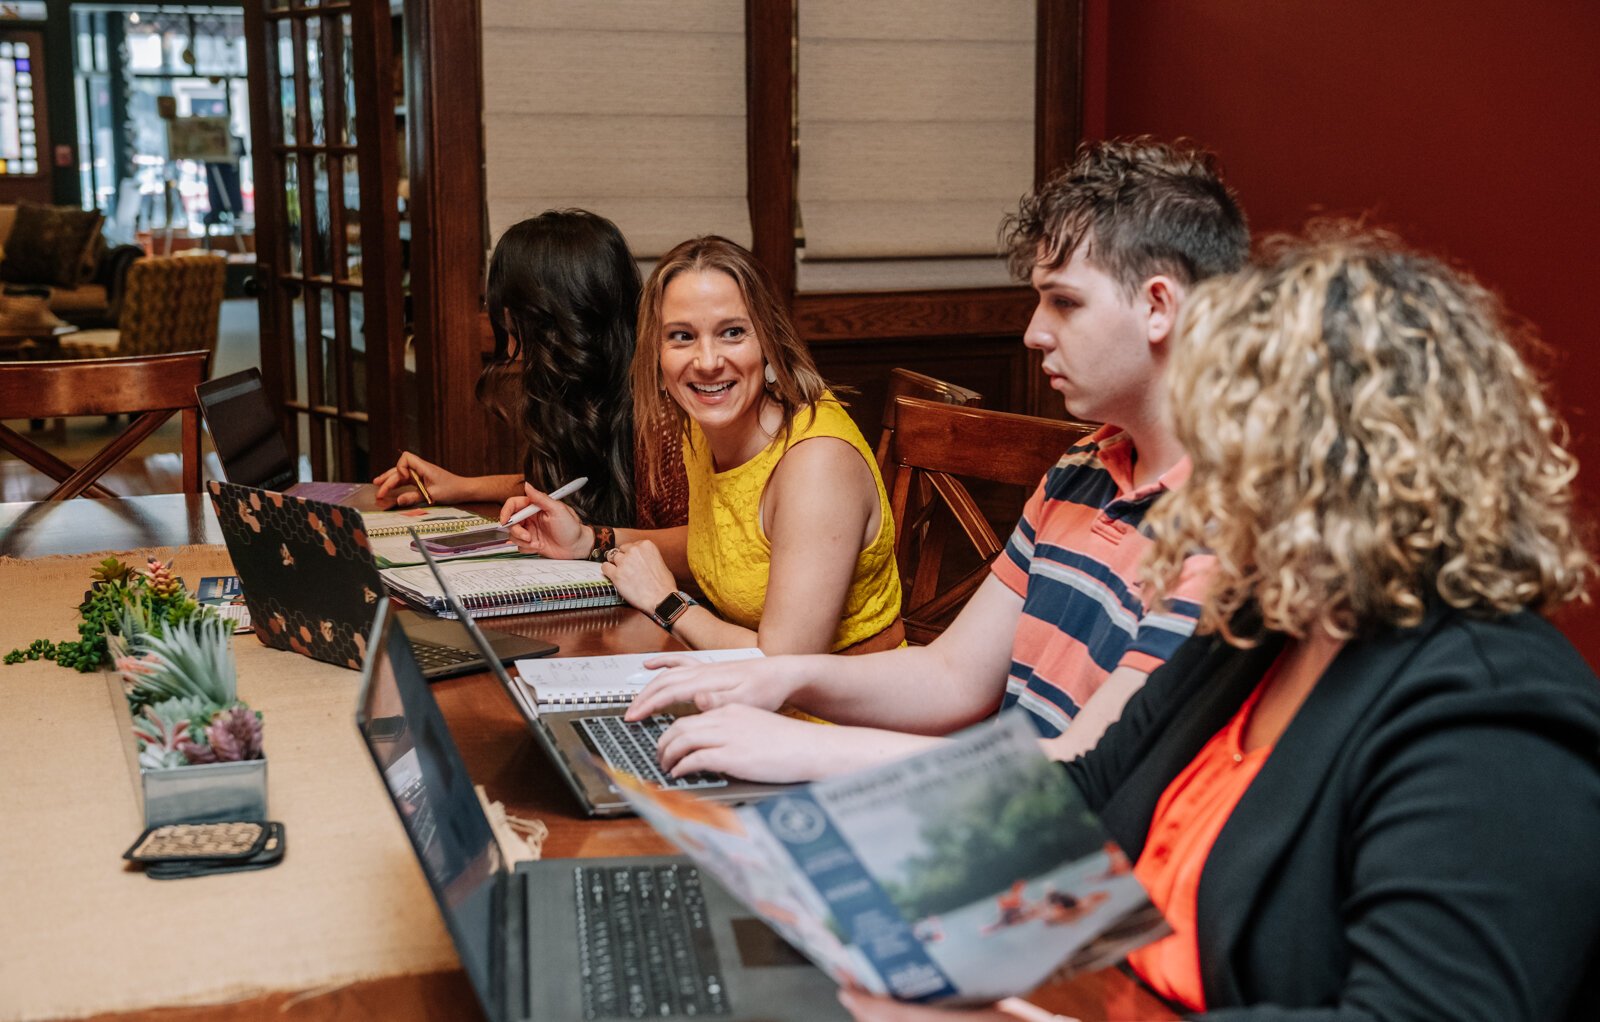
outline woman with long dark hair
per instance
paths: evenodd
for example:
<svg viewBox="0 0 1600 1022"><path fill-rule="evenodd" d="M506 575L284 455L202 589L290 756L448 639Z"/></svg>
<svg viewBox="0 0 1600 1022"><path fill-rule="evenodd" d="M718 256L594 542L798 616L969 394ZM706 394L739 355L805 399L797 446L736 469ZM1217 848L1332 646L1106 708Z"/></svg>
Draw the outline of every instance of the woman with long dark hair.
<svg viewBox="0 0 1600 1022"><path fill-rule="evenodd" d="M686 514L686 490L676 449L661 451L663 462L654 472L635 463L635 427L629 373L635 345L635 325L640 289L638 269L620 232L611 221L582 209L553 210L515 224L501 237L490 260L485 301L496 342L495 356L478 381L477 396L515 433L525 449L522 475L459 476L406 451L395 466L375 479L380 505L410 506L423 500L413 483L419 478L435 502L503 501L522 492L525 482L547 491L581 475L590 482L568 499L583 520L657 527L681 524Z"/></svg>

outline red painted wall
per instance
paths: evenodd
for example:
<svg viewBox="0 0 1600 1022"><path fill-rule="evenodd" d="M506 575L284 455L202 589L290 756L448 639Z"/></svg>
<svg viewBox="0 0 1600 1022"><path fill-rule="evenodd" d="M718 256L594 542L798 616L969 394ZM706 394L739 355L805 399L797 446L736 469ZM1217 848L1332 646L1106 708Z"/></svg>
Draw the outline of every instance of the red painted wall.
<svg viewBox="0 0 1600 1022"><path fill-rule="evenodd" d="M1557 353L1550 374L1559 407L1573 429L1584 509L1591 521L1600 519L1600 339L1594 296L1600 272L1600 5L1589 0L1403 0L1088 0L1085 25L1085 127L1091 134L1187 135L1216 150L1257 231L1297 228L1313 213L1363 213L1417 245L1456 259L1501 293L1510 308L1533 322ZM1600 607L1581 607L1558 618L1592 664L1600 665Z"/></svg>

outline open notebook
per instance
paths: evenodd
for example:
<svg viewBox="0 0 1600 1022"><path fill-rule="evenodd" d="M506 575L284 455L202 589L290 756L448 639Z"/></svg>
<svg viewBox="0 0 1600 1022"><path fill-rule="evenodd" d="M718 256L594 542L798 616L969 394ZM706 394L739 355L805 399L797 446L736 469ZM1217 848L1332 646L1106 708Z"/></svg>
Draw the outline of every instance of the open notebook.
<svg viewBox="0 0 1600 1022"><path fill-rule="evenodd" d="M598 562L519 557L476 561L456 561L439 564L452 590L474 618L552 610L614 605L623 602L612 583L604 577ZM383 569L380 573L386 585L409 603L436 615L452 618L456 616L427 565Z"/></svg>
<svg viewBox="0 0 1600 1022"><path fill-rule="evenodd" d="M540 714L589 706L627 705L661 669L647 670L642 665L660 653L638 654L531 659L516 661L518 698L532 697ZM707 663L733 661L762 657L762 652L756 648L699 650L682 654Z"/></svg>

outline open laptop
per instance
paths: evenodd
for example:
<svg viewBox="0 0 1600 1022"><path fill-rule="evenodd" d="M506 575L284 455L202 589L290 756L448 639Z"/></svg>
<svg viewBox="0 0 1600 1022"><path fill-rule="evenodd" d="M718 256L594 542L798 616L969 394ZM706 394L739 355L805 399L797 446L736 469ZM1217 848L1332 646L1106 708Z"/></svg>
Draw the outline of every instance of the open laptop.
<svg viewBox="0 0 1600 1022"><path fill-rule="evenodd" d="M384 587L367 541L360 514L349 508L232 483L209 481L208 490L250 613L253 629L265 644L357 670L361 669L367 634ZM458 622L402 610L426 678L439 679L482 670L487 666L479 647ZM487 645L495 658L505 661L550 655L559 647L547 641L496 631Z"/></svg>
<svg viewBox="0 0 1600 1022"><path fill-rule="evenodd" d="M201 412L211 436L225 478L233 483L288 493L329 503L346 503L362 488L360 483L297 482L297 472L271 404L265 392L259 370L252 368L198 385L195 389Z"/></svg>
<svg viewBox="0 0 1600 1022"><path fill-rule="evenodd" d="M833 983L684 857L543 860L510 864L502 856L463 760L434 698L410 654L406 638L385 600L380 601L368 645L357 723L410 840L484 1013L491 1022L681 1016L777 1020L843 1019Z"/></svg>
<svg viewBox="0 0 1600 1022"><path fill-rule="evenodd" d="M658 739L674 718L664 713L640 722L626 722L619 707L608 711L599 707L542 712L526 688L511 678L497 660L489 668L523 715L535 738L588 814L596 816L625 815L633 811L616 787L595 764L594 758L662 787L693 791L696 796L717 801L748 802L788 789L791 785L751 782L703 772L675 779L660 769L656 747ZM449 605L482 650L488 641L452 590L431 551L417 543Z"/></svg>

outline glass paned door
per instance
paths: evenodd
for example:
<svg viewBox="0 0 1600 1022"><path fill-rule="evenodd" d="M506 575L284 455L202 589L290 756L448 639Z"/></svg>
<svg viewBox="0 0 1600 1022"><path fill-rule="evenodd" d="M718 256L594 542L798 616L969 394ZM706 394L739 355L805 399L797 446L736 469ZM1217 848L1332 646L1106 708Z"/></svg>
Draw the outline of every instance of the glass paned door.
<svg viewBox="0 0 1600 1022"><path fill-rule="evenodd" d="M249 0L246 28L257 86L253 91L257 190L258 249L264 380L291 421L290 440L315 479L366 480L398 454L403 426L402 270L397 205L398 142L393 119L394 55L389 0Z"/></svg>

